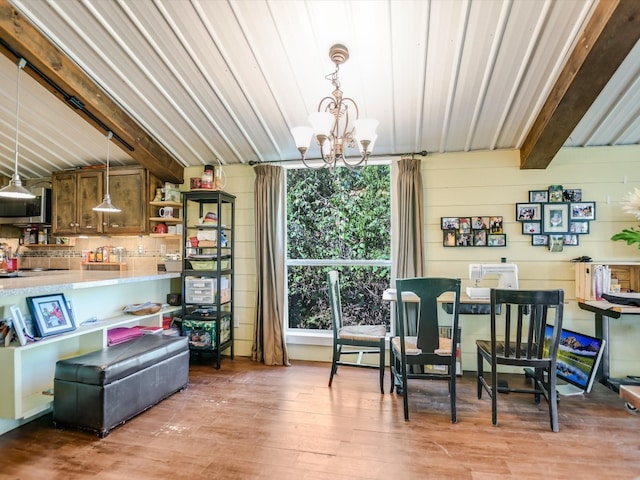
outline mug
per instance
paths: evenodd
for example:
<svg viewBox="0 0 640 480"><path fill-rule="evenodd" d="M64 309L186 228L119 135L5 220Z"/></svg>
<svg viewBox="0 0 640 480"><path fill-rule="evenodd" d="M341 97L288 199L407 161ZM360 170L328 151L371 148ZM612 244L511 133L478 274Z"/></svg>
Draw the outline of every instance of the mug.
<svg viewBox="0 0 640 480"><path fill-rule="evenodd" d="M158 213L160 217L169 218L169 217L173 217L173 207L162 207L158 209Z"/></svg>

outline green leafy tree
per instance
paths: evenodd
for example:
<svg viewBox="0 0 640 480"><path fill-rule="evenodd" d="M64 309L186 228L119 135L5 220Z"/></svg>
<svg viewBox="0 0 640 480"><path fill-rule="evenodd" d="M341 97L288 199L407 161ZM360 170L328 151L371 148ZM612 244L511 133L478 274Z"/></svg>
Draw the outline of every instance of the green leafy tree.
<svg viewBox="0 0 640 480"><path fill-rule="evenodd" d="M288 258L294 259L390 260L390 175L388 166L369 166L356 171L338 167L334 173L327 169L314 170L310 169L290 170L287 174L287 200ZM381 302L382 291L389 286L390 268L382 267L357 266L340 268L343 314L347 323L368 323L389 322L389 305ZM334 267L293 266L288 269L289 297L289 326L295 328L330 328L330 316L326 283L326 272Z"/></svg>

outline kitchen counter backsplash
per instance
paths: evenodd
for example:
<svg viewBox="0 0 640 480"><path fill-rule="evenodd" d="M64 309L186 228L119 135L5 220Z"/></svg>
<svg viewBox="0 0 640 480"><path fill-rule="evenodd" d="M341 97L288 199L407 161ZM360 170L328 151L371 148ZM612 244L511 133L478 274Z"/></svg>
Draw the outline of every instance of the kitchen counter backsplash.
<svg viewBox="0 0 640 480"><path fill-rule="evenodd" d="M12 250L18 254L18 269L29 269L82 270L83 258L88 257L87 252L95 251L104 246L123 247L123 263L127 263L127 269L135 271L157 271L157 263L162 263L163 257L167 254L180 252L181 242L180 237L167 239L144 236L142 237L107 237L75 238L75 245L65 245L57 244L41 245L37 244L19 245L16 238L3 240L12 246Z"/></svg>

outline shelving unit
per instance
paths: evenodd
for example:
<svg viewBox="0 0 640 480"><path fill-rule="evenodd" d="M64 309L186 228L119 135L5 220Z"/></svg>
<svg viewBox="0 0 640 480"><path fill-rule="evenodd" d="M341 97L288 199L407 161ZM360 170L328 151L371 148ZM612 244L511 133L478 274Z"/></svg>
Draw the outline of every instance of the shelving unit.
<svg viewBox="0 0 640 480"><path fill-rule="evenodd" d="M170 307L153 314L137 316L133 315L120 315L93 323L82 325L71 332L44 338L23 346L12 346L0 348L0 361L6 374L0 385L4 394L0 397L0 418L9 419L27 418L47 410L52 406L53 396L47 392L52 391L55 367L57 359L72 357L107 347L107 331L116 327L128 327L136 325L162 326L162 319L165 314L175 311L178 307Z"/></svg>
<svg viewBox="0 0 640 480"><path fill-rule="evenodd" d="M156 207L154 212L153 210L153 216L150 216L149 220L151 223L150 236L157 238L178 238L183 235L180 233L155 233L153 232L155 225L162 223L166 224L168 226L175 226L183 224L183 218L180 218L180 214L183 204L179 202L171 201L151 201L149 203L152 208ZM164 217L159 215L160 208L164 208L166 207L170 207L174 209L173 213L174 217Z"/></svg>
<svg viewBox="0 0 640 480"><path fill-rule="evenodd" d="M183 266L182 275L183 295L182 318L183 334L189 337L190 350L195 354L212 353L216 359L216 368L220 368L222 351L230 350L230 359L234 358L233 307L234 283L233 264L235 209L235 197L220 191L199 191L183 192Z"/></svg>

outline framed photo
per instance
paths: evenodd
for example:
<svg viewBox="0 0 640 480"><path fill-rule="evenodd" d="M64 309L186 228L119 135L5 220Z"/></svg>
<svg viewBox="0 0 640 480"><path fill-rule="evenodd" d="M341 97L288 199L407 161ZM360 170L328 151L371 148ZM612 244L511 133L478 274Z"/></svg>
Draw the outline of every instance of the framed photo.
<svg viewBox="0 0 640 480"><path fill-rule="evenodd" d="M548 202L548 191L546 190L533 190L529 191L529 202L534 203L544 203Z"/></svg>
<svg viewBox="0 0 640 480"><path fill-rule="evenodd" d="M589 234L589 225L590 225L589 221L577 221L575 220L570 222L570 233L575 234Z"/></svg>
<svg viewBox="0 0 640 480"><path fill-rule="evenodd" d="M582 190L580 189L565 189L563 192L563 201L568 202L581 202L582 200Z"/></svg>
<svg viewBox="0 0 640 480"><path fill-rule="evenodd" d="M569 233L569 203L546 203L542 205L542 224L541 233L546 234L560 234Z"/></svg>
<svg viewBox="0 0 640 480"><path fill-rule="evenodd" d="M532 245L535 246L547 246L549 242L549 237L546 235L533 235L532 238Z"/></svg>
<svg viewBox="0 0 640 480"><path fill-rule="evenodd" d="M480 229L482 230L473 230L473 246L481 247L483 246L487 246L487 240L488 230L484 229Z"/></svg>
<svg viewBox="0 0 640 480"><path fill-rule="evenodd" d="M596 207L595 202L573 202L570 204L571 208L570 220L595 220L596 216Z"/></svg>
<svg viewBox="0 0 640 480"><path fill-rule="evenodd" d="M490 217L490 234L503 234L503 217L501 216L494 216Z"/></svg>
<svg viewBox="0 0 640 480"><path fill-rule="evenodd" d="M506 234L496 234L490 233L488 236L488 246L491 247L505 247L506 245Z"/></svg>
<svg viewBox="0 0 640 480"><path fill-rule="evenodd" d="M563 245L570 246L577 246L579 243L579 236L575 234L569 234L563 236Z"/></svg>
<svg viewBox="0 0 640 480"><path fill-rule="evenodd" d="M537 221L538 222L523 222L522 225L522 234L529 235L533 235L540 234L541 232L541 222Z"/></svg>
<svg viewBox="0 0 640 480"><path fill-rule="evenodd" d="M471 229L471 218L467 217L460 217L459 220L459 228L460 232L465 233L470 233Z"/></svg>
<svg viewBox="0 0 640 480"><path fill-rule="evenodd" d="M443 246L448 247L455 247L456 245L456 230L444 230L443 233Z"/></svg>
<svg viewBox="0 0 640 480"><path fill-rule="evenodd" d="M475 216L477 217L472 217L472 223L471 225L473 230L485 230L489 228L489 224L490 220L489 217Z"/></svg>
<svg viewBox="0 0 640 480"><path fill-rule="evenodd" d="M516 221L522 221L541 220L541 203L516 203Z"/></svg>
<svg viewBox="0 0 640 480"><path fill-rule="evenodd" d="M548 188L549 198L548 202L562 202L563 200L563 189L562 185L550 185Z"/></svg>
<svg viewBox="0 0 640 480"><path fill-rule="evenodd" d="M441 217L441 229L444 230L457 230L459 227L459 221L458 217Z"/></svg>
<svg viewBox="0 0 640 480"><path fill-rule="evenodd" d="M10 307L11 315L13 319L13 326L20 345L26 345L30 338L26 328L26 324L23 316L18 306L14 305Z"/></svg>
<svg viewBox="0 0 640 480"><path fill-rule="evenodd" d="M550 235L549 237L549 241L548 248L550 252L562 252L563 250L564 240L564 236L562 235Z"/></svg>
<svg viewBox="0 0 640 480"><path fill-rule="evenodd" d="M461 247L465 247L472 246L472 236L470 232L466 232L462 230L459 230L456 234L456 246Z"/></svg>
<svg viewBox="0 0 640 480"><path fill-rule="evenodd" d="M69 314L65 297L61 294L46 295L33 297L27 297L27 303L31 311L39 336L44 337L75 330L76 327Z"/></svg>

